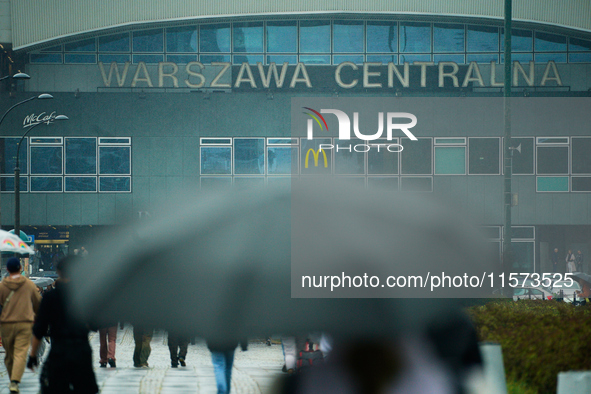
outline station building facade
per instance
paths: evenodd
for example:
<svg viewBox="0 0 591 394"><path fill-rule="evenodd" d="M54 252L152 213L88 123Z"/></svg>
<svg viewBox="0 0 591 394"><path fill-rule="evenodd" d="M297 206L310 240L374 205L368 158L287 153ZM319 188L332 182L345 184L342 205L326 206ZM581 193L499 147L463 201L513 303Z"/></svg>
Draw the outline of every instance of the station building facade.
<svg viewBox="0 0 591 394"><path fill-rule="evenodd" d="M50 92L54 100L34 100L13 109L0 126L2 159L0 163L0 221L5 228L13 228L15 158L19 139L31 127L46 122L25 138L20 152L22 228L40 238L56 233L60 243L78 246L90 239L96 230L156 215L171 194L226 186L229 192L244 185L267 185L325 173L347 178L367 188L381 187L395 193L430 193L469 206L500 254L503 232L503 8L479 0L468 6L459 2L408 1L356 3L331 1L296 6L286 3L225 1L208 7L181 1L146 1L141 10L131 2L82 2L68 10L60 1L0 1L9 14L10 29L0 30L2 76L24 70L32 79L25 81L4 81L0 95L1 112L32 96ZM513 145L521 149L513 155L513 226L517 270L529 272L550 272L549 253L552 248L580 250L591 258L591 114L586 109L591 102L591 7L572 0L557 8L552 2L516 1L512 34ZM339 145L338 135L328 133L319 122L312 141L305 135L311 109L318 111L325 104L360 112L360 130L376 130L376 108L407 108L418 117L415 142L399 132L392 141L405 147L403 151L318 151L319 144ZM325 115L331 130L337 130L336 118ZM69 122L51 122L60 113L69 116Z"/></svg>

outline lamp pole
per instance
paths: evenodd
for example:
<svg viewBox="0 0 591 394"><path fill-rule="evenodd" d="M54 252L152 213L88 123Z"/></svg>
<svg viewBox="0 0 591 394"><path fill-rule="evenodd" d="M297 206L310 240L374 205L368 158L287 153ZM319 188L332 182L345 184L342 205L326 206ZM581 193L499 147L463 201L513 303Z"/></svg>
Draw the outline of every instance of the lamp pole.
<svg viewBox="0 0 591 394"><path fill-rule="evenodd" d="M513 267L512 240L512 154L511 105L511 77L512 63L511 58L512 14L512 0L505 0L504 3L504 201L504 227L503 250L503 269L505 273L510 273Z"/></svg>
<svg viewBox="0 0 591 394"><path fill-rule="evenodd" d="M69 118L64 115L57 115L54 119L50 121L37 123L30 127L22 136L17 144L16 163L14 170L14 182L15 204L15 235L20 238L20 165L19 167L20 161L20 150L21 144L24 139L31 130L40 125L44 123L50 124L53 120L68 120Z"/></svg>
<svg viewBox="0 0 591 394"><path fill-rule="evenodd" d="M49 99L53 99L53 96L45 93L38 96L34 96L17 103L12 106L3 114L2 118L0 118L0 127L7 114L10 112L15 108L23 104L36 99L42 99L40 100ZM1 220L0 222L0 229L1 227ZM25 77L21 77L22 80L22 78L26 79ZM18 154L17 157L18 159Z"/></svg>

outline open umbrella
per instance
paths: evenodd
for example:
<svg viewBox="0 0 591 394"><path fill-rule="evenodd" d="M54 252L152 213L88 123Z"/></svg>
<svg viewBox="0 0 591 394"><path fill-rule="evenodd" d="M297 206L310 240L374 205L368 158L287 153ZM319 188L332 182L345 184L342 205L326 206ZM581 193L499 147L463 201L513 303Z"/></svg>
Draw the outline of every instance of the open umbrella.
<svg viewBox="0 0 591 394"><path fill-rule="evenodd" d="M581 272L574 272L573 274L572 272L572 277L576 278L581 279L586 282L590 284L591 284L591 275Z"/></svg>
<svg viewBox="0 0 591 394"><path fill-rule="evenodd" d="M34 250L18 237L12 233L2 230L0 230L0 251L5 252L9 252L23 254L34 254Z"/></svg>
<svg viewBox="0 0 591 394"><path fill-rule="evenodd" d="M444 270L448 275L475 271L481 277L492 268L477 233L452 211L415 195L400 195L370 191L325 182L308 185L302 180L289 187L214 193L191 197L191 202L170 203L175 208L151 221L133 225L108 235L91 248L90 256L79 263L73 272L74 307L83 317L106 321L130 321L156 327L174 327L188 334L221 339L277 333L295 333L322 330L338 335L393 335L401 329L417 327L429 320L444 318L449 314L449 305L458 303L440 297L459 297L451 293L432 292L431 283L424 287L410 286L368 288L356 287L357 281L349 288L307 288L301 291L301 273L324 273L380 276L385 282L387 275L441 275ZM485 288L462 293L476 297L491 292Z"/></svg>

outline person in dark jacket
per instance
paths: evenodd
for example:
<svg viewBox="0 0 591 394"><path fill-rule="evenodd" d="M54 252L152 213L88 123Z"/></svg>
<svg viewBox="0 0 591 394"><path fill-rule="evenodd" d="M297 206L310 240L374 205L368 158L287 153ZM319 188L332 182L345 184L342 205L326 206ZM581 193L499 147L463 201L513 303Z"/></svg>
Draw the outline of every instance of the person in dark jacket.
<svg viewBox="0 0 591 394"><path fill-rule="evenodd" d="M173 330L168 330L168 346L170 354L171 360L171 368L178 368L179 362L182 367L186 367L186 359L190 338L177 333Z"/></svg>
<svg viewBox="0 0 591 394"><path fill-rule="evenodd" d="M40 377L41 389L41 394L60 394L73 392L83 394L93 394L99 392L92 365L92 351L88 339L89 330L87 325L75 319L68 313L66 302L70 289L68 270L75 257L71 256L58 261L57 272L59 276L55 289L46 293L42 300L33 329L33 338L27 367L31 369L38 365L37 352L43 338L49 330L51 339L51 349L42 369Z"/></svg>

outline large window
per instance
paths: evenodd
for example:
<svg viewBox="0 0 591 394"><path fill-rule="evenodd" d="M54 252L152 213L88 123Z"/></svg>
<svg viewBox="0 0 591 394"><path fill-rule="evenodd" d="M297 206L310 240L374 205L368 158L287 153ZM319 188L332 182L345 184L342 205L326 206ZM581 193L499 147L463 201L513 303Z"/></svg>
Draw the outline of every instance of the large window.
<svg viewBox="0 0 591 394"><path fill-rule="evenodd" d="M434 150L435 156L435 175L465 175L466 171L466 138L435 138L435 146Z"/></svg>
<svg viewBox="0 0 591 394"><path fill-rule="evenodd" d="M500 138L469 138L469 174L488 175L496 175L500 174Z"/></svg>
<svg viewBox="0 0 591 394"><path fill-rule="evenodd" d="M432 138L420 138L416 141L412 141L407 138L401 138L401 144L404 148L400 154L401 158L401 174L432 174L432 157L431 153L432 149Z"/></svg>

